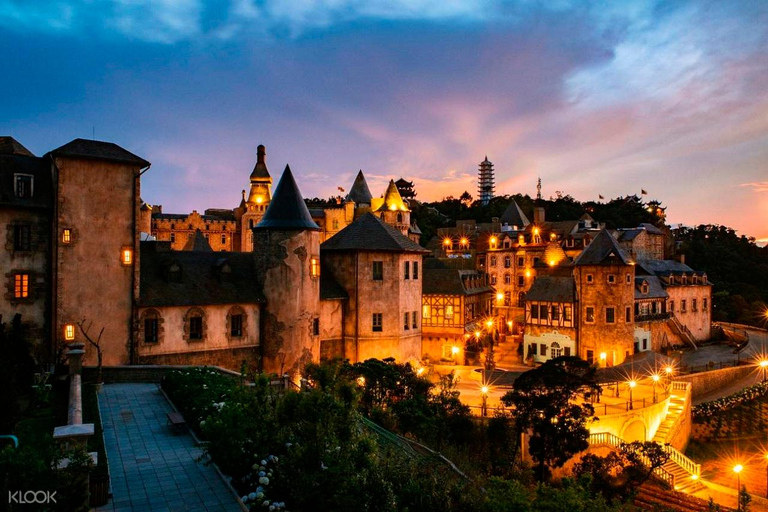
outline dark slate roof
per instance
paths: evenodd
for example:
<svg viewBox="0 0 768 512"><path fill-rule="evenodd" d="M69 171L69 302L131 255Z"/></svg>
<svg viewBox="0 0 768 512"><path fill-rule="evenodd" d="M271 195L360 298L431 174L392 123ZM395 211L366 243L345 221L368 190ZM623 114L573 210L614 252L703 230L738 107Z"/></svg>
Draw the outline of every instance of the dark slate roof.
<svg viewBox="0 0 768 512"><path fill-rule="evenodd" d="M387 224L370 212L362 216L330 238L321 245L321 250L330 251L369 251L378 252L382 251L391 252L409 252L426 253L430 252L405 236L398 230Z"/></svg>
<svg viewBox="0 0 768 512"><path fill-rule="evenodd" d="M257 162L250 176L250 180L263 180L267 179L271 181L271 176L266 165L266 151L264 145L259 145L257 149Z"/></svg>
<svg viewBox="0 0 768 512"><path fill-rule="evenodd" d="M651 275L663 276L678 272L685 273L690 273L695 271L692 268L676 260L667 260L645 259L643 260L638 260L637 264L647 273Z"/></svg>
<svg viewBox="0 0 768 512"><path fill-rule="evenodd" d="M195 232L194 236L189 238L183 248L184 252L185 251L212 252L212 249L208 241L203 234L198 228Z"/></svg>
<svg viewBox="0 0 768 512"><path fill-rule="evenodd" d="M645 231L642 229L633 228L635 229L623 230L619 230L619 239L623 241L631 241L635 239L639 235Z"/></svg>
<svg viewBox="0 0 768 512"><path fill-rule="evenodd" d="M590 244L578 256L574 261L574 265L622 264L629 265L631 260L627 254L618 244L611 234L606 230L601 230L595 237Z"/></svg>
<svg viewBox="0 0 768 512"><path fill-rule="evenodd" d="M0 154L5 155L18 155L32 157L36 156L11 136L0 136Z"/></svg>
<svg viewBox="0 0 768 512"><path fill-rule="evenodd" d="M425 267L423 271L422 295L473 295L493 292L493 288L486 284L473 288L468 288L465 283L462 277L482 277L477 271L471 270L460 270L444 268L433 268Z"/></svg>
<svg viewBox="0 0 768 512"><path fill-rule="evenodd" d="M150 163L134 154L113 143L78 138L52 151L51 154L55 156L82 158L111 161L121 163L131 164L141 167L148 167Z"/></svg>
<svg viewBox="0 0 768 512"><path fill-rule="evenodd" d="M531 223L517 204L513 199L499 219L499 221L502 225L506 224L510 226L518 226L519 229L523 229Z"/></svg>
<svg viewBox="0 0 768 512"><path fill-rule="evenodd" d="M653 225L649 223L641 223L638 227L643 228L650 234L663 235L663 233L660 229Z"/></svg>
<svg viewBox="0 0 768 512"><path fill-rule="evenodd" d="M287 165L280 179L264 216L255 229L296 230L320 230L319 226L313 221L289 166Z"/></svg>
<svg viewBox="0 0 768 512"><path fill-rule="evenodd" d="M52 183L50 162L45 159L21 154L0 154L0 205L7 205L16 207L49 208L53 207ZM18 173L33 176L33 189L32 196L28 198L20 198L16 196L14 175Z"/></svg>
<svg viewBox="0 0 768 512"><path fill-rule="evenodd" d="M525 301L551 302L572 303L576 301L574 279L570 276L565 277L557 276L539 276L535 281L525 296Z"/></svg>
<svg viewBox="0 0 768 512"><path fill-rule="evenodd" d="M372 196L366 180L361 169L359 170L352 187L345 199L353 201L358 204L371 204Z"/></svg>
<svg viewBox="0 0 768 512"><path fill-rule="evenodd" d="M326 268L321 268L320 287L320 300L343 300L349 298L348 294L344 288L338 283L330 272Z"/></svg>
<svg viewBox="0 0 768 512"><path fill-rule="evenodd" d="M162 242L141 242L140 271L140 306L145 307L176 306L198 306L220 304L239 304L265 302L265 298L257 283L252 253L162 251ZM180 267L180 277L177 281L169 277L169 268L175 264Z"/></svg>
<svg viewBox="0 0 768 512"><path fill-rule="evenodd" d="M421 235L423 234L422 232L415 221L411 224L411 225L409 229L409 233Z"/></svg>
<svg viewBox="0 0 768 512"><path fill-rule="evenodd" d="M635 299L667 298L669 295L664 289L661 282L657 276L635 276ZM649 287L648 293L642 293L642 282L648 282Z"/></svg>

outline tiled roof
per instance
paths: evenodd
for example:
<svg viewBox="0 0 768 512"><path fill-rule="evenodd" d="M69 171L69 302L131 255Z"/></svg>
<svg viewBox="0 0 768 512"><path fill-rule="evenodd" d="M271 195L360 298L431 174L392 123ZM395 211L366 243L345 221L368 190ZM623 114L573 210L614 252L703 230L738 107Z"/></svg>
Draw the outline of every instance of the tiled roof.
<svg viewBox="0 0 768 512"><path fill-rule="evenodd" d="M523 229L531 223L514 200L513 199L498 221L503 225L506 224L509 226L518 226L518 229Z"/></svg>
<svg viewBox="0 0 768 512"><path fill-rule="evenodd" d="M321 245L321 250L328 251L367 251L406 252L427 253L428 251L405 236L398 230L383 222L371 212L362 216L330 238Z"/></svg>
<svg viewBox="0 0 768 512"><path fill-rule="evenodd" d="M19 155L24 156L33 157L36 156L11 136L0 136L0 155Z"/></svg>
<svg viewBox="0 0 768 512"><path fill-rule="evenodd" d="M346 199L353 201L357 204L371 204L372 196L366 180L361 169L359 170L352 187L346 197Z"/></svg>
<svg viewBox="0 0 768 512"><path fill-rule="evenodd" d="M695 271L687 265L675 260L643 259L645 260L638 260L637 265L648 274L660 276L667 275L671 273L679 272L688 273Z"/></svg>
<svg viewBox="0 0 768 512"><path fill-rule="evenodd" d="M252 253L199 252L169 251L167 242L141 242L140 271L140 297L139 302L142 307L183 306L258 303L266 300L257 282ZM177 280L170 271L175 264L180 269Z"/></svg>
<svg viewBox="0 0 768 512"><path fill-rule="evenodd" d="M670 295L665 291L659 278L655 276L635 276L635 299L666 298ZM642 283L647 282L649 286L648 293L642 293Z"/></svg>
<svg viewBox="0 0 768 512"><path fill-rule="evenodd" d="M289 166L287 165L275 190L269 205L263 217L255 229L298 230L320 230L319 226L313 221Z"/></svg>
<svg viewBox="0 0 768 512"><path fill-rule="evenodd" d="M570 276L565 277L557 276L539 276L535 281L525 296L526 301L549 302L574 303L576 299L574 279Z"/></svg>
<svg viewBox="0 0 768 512"><path fill-rule="evenodd" d="M606 230L601 230L595 237L590 244L579 255L574 262L575 266L584 265L619 264L630 265L631 259L627 254L618 244L611 234Z"/></svg>
<svg viewBox="0 0 768 512"><path fill-rule="evenodd" d="M189 238L183 248L184 251L211 252L213 251L208 241L203 234L201 230L197 229L192 237Z"/></svg>
<svg viewBox="0 0 768 512"><path fill-rule="evenodd" d="M20 154L0 154L0 205L7 205L16 207L49 208L53 206L50 162L42 158L27 156ZM15 177L16 173L29 175L33 177L32 197L21 198L16 196L16 186Z"/></svg>
<svg viewBox="0 0 768 512"><path fill-rule="evenodd" d="M474 295L484 293L493 293L493 288L486 284L471 288L466 287L463 277L469 278L474 277L481 279L483 278L477 271L471 270L462 270L439 268L432 268L424 267L423 276L422 295Z"/></svg>
<svg viewBox="0 0 768 512"><path fill-rule="evenodd" d="M52 151L51 154L56 157L60 156L93 159L110 161L135 165L139 167L148 167L150 163L134 154L113 143L78 138Z"/></svg>

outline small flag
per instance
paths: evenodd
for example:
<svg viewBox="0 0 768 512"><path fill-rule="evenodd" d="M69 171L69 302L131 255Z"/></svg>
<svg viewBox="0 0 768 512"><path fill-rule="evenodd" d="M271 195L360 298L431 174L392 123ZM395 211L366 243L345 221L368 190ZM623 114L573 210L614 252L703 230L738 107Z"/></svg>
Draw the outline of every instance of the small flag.
<svg viewBox="0 0 768 512"><path fill-rule="evenodd" d="M646 195L648 194L646 190L645 189L641 189L641 195Z"/></svg>
<svg viewBox="0 0 768 512"><path fill-rule="evenodd" d="M603 195L599 195L599 199L602 200L604 199L604 196Z"/></svg>
<svg viewBox="0 0 768 512"><path fill-rule="evenodd" d="M336 188L342 193L346 191L345 190L344 188L339 186L339 187Z"/></svg>

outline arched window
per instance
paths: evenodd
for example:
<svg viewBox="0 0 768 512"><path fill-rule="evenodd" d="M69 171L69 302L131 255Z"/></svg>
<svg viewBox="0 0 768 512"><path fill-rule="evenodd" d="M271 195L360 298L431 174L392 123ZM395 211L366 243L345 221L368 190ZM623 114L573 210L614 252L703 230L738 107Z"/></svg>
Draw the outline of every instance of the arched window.
<svg viewBox="0 0 768 512"><path fill-rule="evenodd" d="M247 316L245 310L239 306L234 306L228 311L227 315L226 332L228 339L242 339L247 338Z"/></svg>
<svg viewBox="0 0 768 512"><path fill-rule="evenodd" d="M553 359L561 356L562 354L562 349L558 343L557 342L553 342L550 346L551 354L551 358Z"/></svg>
<svg viewBox="0 0 768 512"><path fill-rule="evenodd" d="M140 338L143 343L152 344L160 343L162 341L163 327L163 320L159 312L154 309L148 309L141 313L139 325L140 334Z"/></svg>
<svg viewBox="0 0 768 512"><path fill-rule="evenodd" d="M504 284L508 284L507 285L511 284L511 275L508 273L507 272L504 276Z"/></svg>
<svg viewBox="0 0 768 512"><path fill-rule="evenodd" d="M184 327L183 336L186 342L196 342L205 341L206 337L206 327L205 314L203 310L194 306L188 310L184 318Z"/></svg>
<svg viewBox="0 0 768 512"><path fill-rule="evenodd" d="M402 213L397 212L397 221L398 223L402 223L403 221L403 217Z"/></svg>

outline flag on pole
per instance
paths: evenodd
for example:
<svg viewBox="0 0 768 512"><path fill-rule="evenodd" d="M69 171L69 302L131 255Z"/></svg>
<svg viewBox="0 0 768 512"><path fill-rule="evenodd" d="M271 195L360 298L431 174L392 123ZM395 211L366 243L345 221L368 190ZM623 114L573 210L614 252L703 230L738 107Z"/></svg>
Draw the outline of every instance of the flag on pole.
<svg viewBox="0 0 768 512"><path fill-rule="evenodd" d="M604 196L603 195L599 195L599 199L602 200L604 199Z"/></svg>
<svg viewBox="0 0 768 512"><path fill-rule="evenodd" d="M647 195L647 191L645 189L641 189L641 195Z"/></svg>
<svg viewBox="0 0 768 512"><path fill-rule="evenodd" d="M339 186L339 187L336 188L342 193L346 191L345 190L344 188Z"/></svg>

